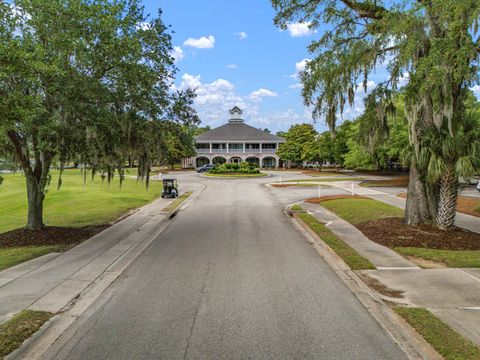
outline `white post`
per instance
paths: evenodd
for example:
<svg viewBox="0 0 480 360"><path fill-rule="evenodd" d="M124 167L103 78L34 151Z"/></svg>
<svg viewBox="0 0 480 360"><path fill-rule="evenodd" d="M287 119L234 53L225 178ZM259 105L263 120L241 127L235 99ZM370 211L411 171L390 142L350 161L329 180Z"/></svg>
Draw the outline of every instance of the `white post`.
<svg viewBox="0 0 480 360"><path fill-rule="evenodd" d="M318 185L318 198L321 198L321 185Z"/></svg>
<svg viewBox="0 0 480 360"><path fill-rule="evenodd" d="M212 153L212 143L209 143L209 153Z"/></svg>
<svg viewBox="0 0 480 360"><path fill-rule="evenodd" d="M352 196L355 196L354 185L354 183L352 183L351 186L351 190Z"/></svg>

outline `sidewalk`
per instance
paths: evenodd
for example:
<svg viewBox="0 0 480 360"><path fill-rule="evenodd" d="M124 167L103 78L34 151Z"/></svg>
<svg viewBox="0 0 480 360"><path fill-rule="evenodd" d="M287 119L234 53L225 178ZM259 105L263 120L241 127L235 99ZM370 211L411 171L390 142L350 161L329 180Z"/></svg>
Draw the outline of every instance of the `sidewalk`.
<svg viewBox="0 0 480 360"><path fill-rule="evenodd" d="M368 239L354 226L318 205L303 202L302 207L307 210L320 221L324 223L336 235L376 266L378 270L364 270L359 273L372 279L385 287L383 293L378 295L388 301L416 307L422 307L426 308L462 335L480 346L480 269L460 269L452 268L430 269L422 269L387 247L378 244ZM368 196L385 202L403 205L397 200L403 200L371 189L360 189L356 194ZM401 294L400 298L391 296L397 293Z"/></svg>
<svg viewBox="0 0 480 360"><path fill-rule="evenodd" d="M146 206L86 241L64 253L51 253L0 272L0 323L5 321L16 313L24 309L42 310L55 313L61 310L72 300L103 274L108 273L115 275L127 264L134 260L156 237L163 228L160 224L167 218L168 213L162 212L163 208L174 200L159 198ZM111 276L113 281L117 276Z"/></svg>

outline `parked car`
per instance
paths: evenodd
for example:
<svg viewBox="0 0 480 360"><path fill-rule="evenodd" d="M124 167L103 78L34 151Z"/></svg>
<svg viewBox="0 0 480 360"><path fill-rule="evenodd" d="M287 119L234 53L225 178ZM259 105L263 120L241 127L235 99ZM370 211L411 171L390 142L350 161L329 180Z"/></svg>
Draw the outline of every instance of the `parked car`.
<svg viewBox="0 0 480 360"><path fill-rule="evenodd" d="M214 168L214 165L210 164L207 164L202 166L198 168L197 167L197 172L200 173L208 172L209 171Z"/></svg>

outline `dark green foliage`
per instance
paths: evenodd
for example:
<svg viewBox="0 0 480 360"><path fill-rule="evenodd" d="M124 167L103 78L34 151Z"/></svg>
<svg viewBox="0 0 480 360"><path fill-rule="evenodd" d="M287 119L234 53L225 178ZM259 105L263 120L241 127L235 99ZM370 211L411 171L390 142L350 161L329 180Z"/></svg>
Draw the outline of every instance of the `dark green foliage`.
<svg viewBox="0 0 480 360"><path fill-rule="evenodd" d="M227 163L216 166L210 170L210 173L215 174L229 174L233 173L254 174L260 174L260 171L257 164L253 163L245 162L241 162L240 164L232 163Z"/></svg>

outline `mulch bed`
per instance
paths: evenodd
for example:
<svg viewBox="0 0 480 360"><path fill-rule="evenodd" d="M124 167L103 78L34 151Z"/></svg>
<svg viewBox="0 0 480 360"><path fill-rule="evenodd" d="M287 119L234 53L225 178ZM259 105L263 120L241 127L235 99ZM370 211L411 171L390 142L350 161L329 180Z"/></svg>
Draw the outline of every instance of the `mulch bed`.
<svg viewBox="0 0 480 360"><path fill-rule="evenodd" d="M477 197L459 196L457 200L457 211L465 214L480 217L480 198ZM402 192L395 196L406 199L408 193Z"/></svg>
<svg viewBox="0 0 480 360"><path fill-rule="evenodd" d="M316 204L320 203L324 201L332 200L349 198L350 199L370 199L368 198L363 196L353 195L355 196L347 195L328 195L330 196L325 196L312 198L306 199L305 202Z"/></svg>
<svg viewBox="0 0 480 360"><path fill-rule="evenodd" d="M399 247L416 247L449 250L480 250L480 234L461 229L456 229L453 231L443 231L430 226L409 227L403 223L403 218L384 218L386 219L374 220L355 225L366 237L382 245L392 248Z"/></svg>
<svg viewBox="0 0 480 360"><path fill-rule="evenodd" d="M404 187L408 186L409 180L409 176L400 176L389 179L379 180L367 180L362 183L364 184L371 187Z"/></svg>
<svg viewBox="0 0 480 360"><path fill-rule="evenodd" d="M37 230L18 229L3 233L0 234L0 247L29 246L56 245L74 245L86 240L105 229L109 226L107 224L102 226L93 226L78 228L56 227L47 227Z"/></svg>

